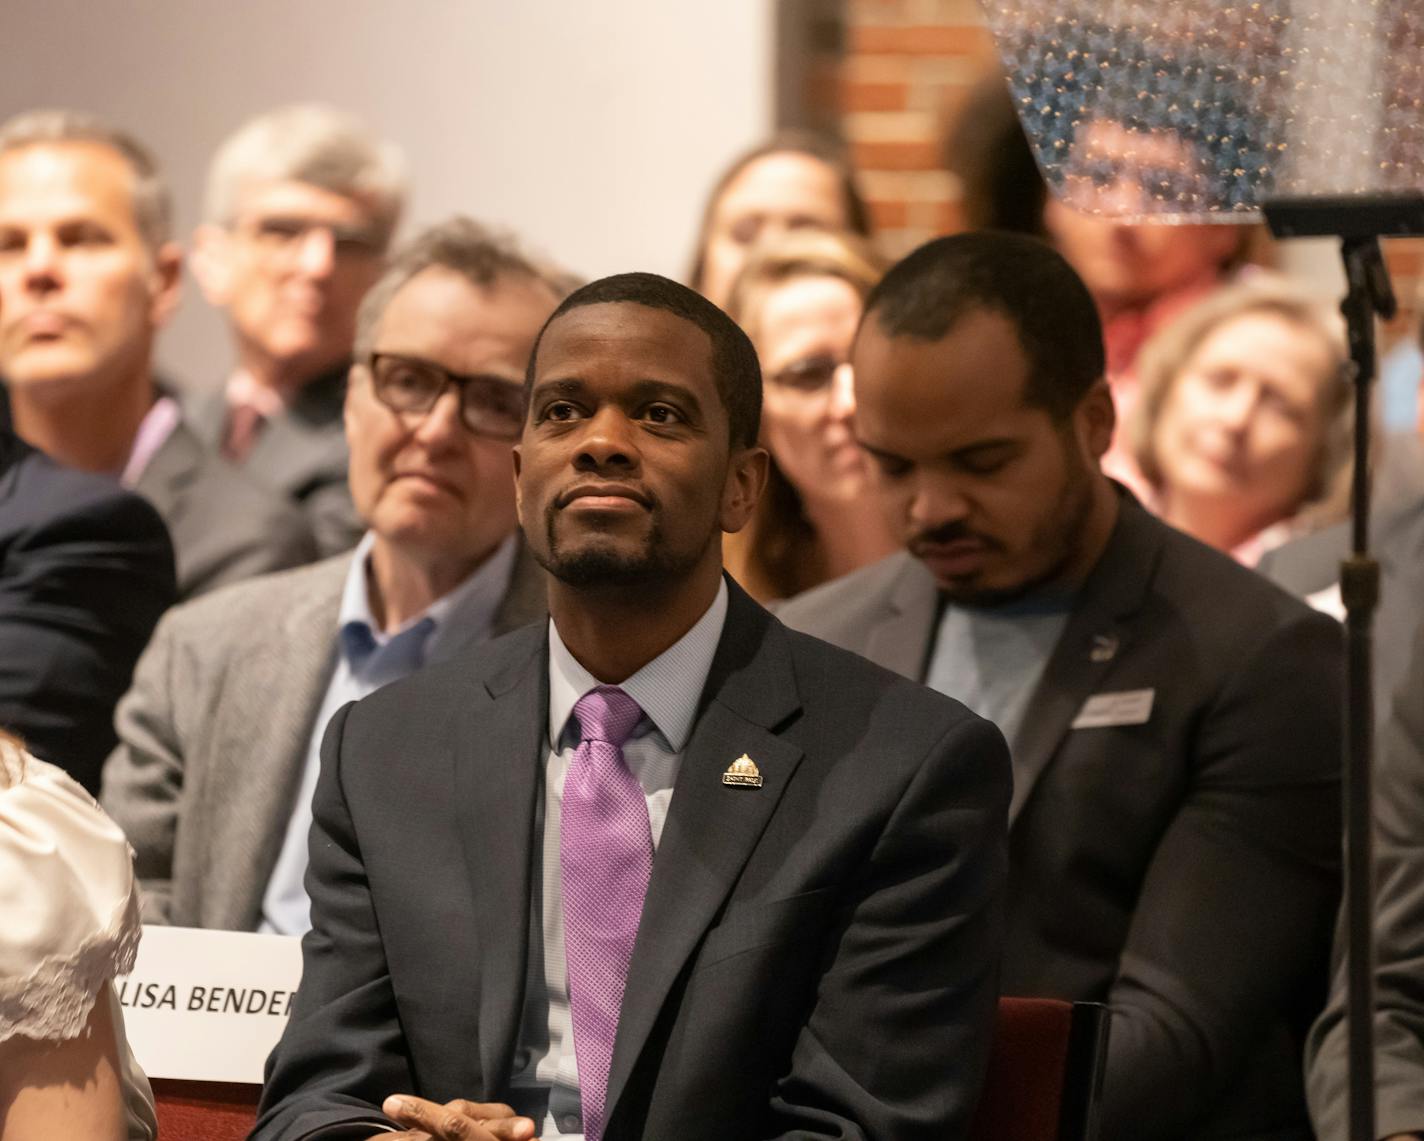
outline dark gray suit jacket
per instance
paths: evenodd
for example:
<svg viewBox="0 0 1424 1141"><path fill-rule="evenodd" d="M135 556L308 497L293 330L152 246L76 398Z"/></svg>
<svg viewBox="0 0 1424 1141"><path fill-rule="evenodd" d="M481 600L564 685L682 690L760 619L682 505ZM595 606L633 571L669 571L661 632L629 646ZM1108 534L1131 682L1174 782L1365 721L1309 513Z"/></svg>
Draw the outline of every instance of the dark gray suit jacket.
<svg viewBox="0 0 1424 1141"><path fill-rule="evenodd" d="M159 625L114 716L120 742L105 765L102 802L134 846L146 921L215 929L255 930L260 922L262 899L286 833L318 712L335 666L338 611L350 556L337 556L312 566L247 581L169 611ZM493 625L498 635L544 614L544 574L522 549Z"/></svg>
<svg viewBox="0 0 1424 1141"><path fill-rule="evenodd" d="M303 565L318 559L317 547L303 512L283 497L256 483L201 442L187 426L179 422L145 467L134 488L154 505L165 522L174 543L180 600L188 599L219 586L266 573Z"/></svg>
<svg viewBox="0 0 1424 1141"><path fill-rule="evenodd" d="M790 632L733 586L728 616L677 778L636 940L609 1080L608 1141L717 1141L771 1137L946 1141L964 1136L983 1072L994 1011L1009 765L1001 735L957 704L818 641ZM304 976L292 1018L270 1061L256 1139L295 1139L327 1126L322 1136L366 1137L380 1100L397 1090L440 1099L507 1099L529 963L532 901L537 895L538 809L547 749L547 629L543 623L503 638L478 658L436 666L343 709L327 730L310 847L314 929L304 942ZM724 786L721 775L744 752L758 764L765 785L757 789Z"/></svg>
<svg viewBox="0 0 1424 1141"><path fill-rule="evenodd" d="M1014 768L1004 993L1108 1001L1114 1008L1102 1127L1105 1141L1309 1137L1299 1068L1303 1035L1323 996L1338 883L1340 627L1227 558L1172 530L1126 497L1108 546L1083 587L1011 746ZM793 600L778 613L785 620L916 678L922 678L937 626L938 596L932 577L919 561L901 554ZM1153 690L1151 715L1145 724L1073 729L1075 717L1092 695Z"/></svg>
<svg viewBox="0 0 1424 1141"><path fill-rule="evenodd" d="M1374 624L1374 692L1377 723L1389 718L1392 699L1406 673L1415 632L1424 620L1424 494L1405 503L1374 513L1371 525L1371 544L1381 570L1381 596ZM1257 569L1279 584L1302 597L1324 590L1339 582L1341 561L1350 553L1350 529L1346 523L1295 540L1265 555Z"/></svg>
<svg viewBox="0 0 1424 1141"><path fill-rule="evenodd" d="M1424 1132L1424 629L1421 625L1414 640L1412 663L1391 705L1392 714L1380 738L1374 792L1377 890L1375 927L1377 942L1375 1040L1377 1137ZM1346 989L1341 938L1337 942L1337 968L1328 1006L1312 1031L1309 1047L1308 1084L1312 1116L1320 1141L1348 1141Z"/></svg>
<svg viewBox="0 0 1424 1141"><path fill-rule="evenodd" d="M299 391L285 414L265 425L241 467L254 479L293 500L304 510L321 555L331 555L351 549L365 529L354 508L347 483L349 455L344 431L343 408L348 366L344 364L310 381ZM192 397L185 406L185 415L194 432L207 446L220 450L228 411L222 390Z"/></svg>

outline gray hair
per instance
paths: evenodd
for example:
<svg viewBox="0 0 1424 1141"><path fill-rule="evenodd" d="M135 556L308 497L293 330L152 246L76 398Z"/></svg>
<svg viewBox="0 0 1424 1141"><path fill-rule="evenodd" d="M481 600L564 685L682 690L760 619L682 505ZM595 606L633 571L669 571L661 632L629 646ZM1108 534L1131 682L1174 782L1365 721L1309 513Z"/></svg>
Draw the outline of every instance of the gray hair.
<svg viewBox="0 0 1424 1141"><path fill-rule="evenodd" d="M246 122L219 147L210 165L204 202L204 219L212 224L226 226L235 222L240 198L249 184L266 181L299 181L345 197L367 200L374 210L382 245L388 243L397 225L406 195L405 159L395 144L377 139L359 119L345 112L319 104L295 104L274 109Z"/></svg>
<svg viewBox="0 0 1424 1141"><path fill-rule="evenodd" d="M91 114L67 109L44 109L19 113L0 126L0 154L37 144L84 142L106 146L118 153L126 162L133 176L132 201L134 218L142 239L152 255L172 237L172 203L171 194L158 164L152 153L134 137Z"/></svg>
<svg viewBox="0 0 1424 1141"><path fill-rule="evenodd" d="M582 284L581 279L552 263L524 251L513 234L492 229L464 216L454 216L421 232L395 255L381 276L368 292L358 310L353 357L360 363L372 351L381 318L394 295L416 275L430 268L442 268L458 274L475 286L489 290L505 279L544 286L558 303Z"/></svg>

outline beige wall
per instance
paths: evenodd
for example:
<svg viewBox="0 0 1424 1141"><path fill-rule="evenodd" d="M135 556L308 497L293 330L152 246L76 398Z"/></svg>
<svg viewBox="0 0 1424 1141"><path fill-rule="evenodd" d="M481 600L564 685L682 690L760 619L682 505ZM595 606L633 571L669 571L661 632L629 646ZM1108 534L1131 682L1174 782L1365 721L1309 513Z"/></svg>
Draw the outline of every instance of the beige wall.
<svg viewBox="0 0 1424 1141"><path fill-rule="evenodd" d="M587 276L638 268L681 276L705 189L726 159L769 129L772 113L772 0L720 0L716 4L650 0L0 0L0 117L41 104L92 109L135 131L156 150L169 170L183 233L195 224L206 159L215 143L250 114L283 101L321 99L351 109L404 145L415 191L406 229L459 210L512 228ZM222 328L190 280L182 309L161 346L162 363L186 384L215 383L231 361Z"/></svg>

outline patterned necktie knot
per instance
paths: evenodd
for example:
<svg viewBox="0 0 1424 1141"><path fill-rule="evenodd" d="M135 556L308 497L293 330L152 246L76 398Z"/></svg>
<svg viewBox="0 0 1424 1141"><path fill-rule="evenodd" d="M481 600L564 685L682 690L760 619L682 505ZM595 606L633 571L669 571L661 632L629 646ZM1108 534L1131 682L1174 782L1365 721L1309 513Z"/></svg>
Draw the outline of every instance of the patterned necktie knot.
<svg viewBox="0 0 1424 1141"><path fill-rule="evenodd" d="M642 710L634 699L618 687L603 685L590 690L575 705L573 711L580 728L580 742L596 741L605 742L619 748L628 740L642 716Z"/></svg>

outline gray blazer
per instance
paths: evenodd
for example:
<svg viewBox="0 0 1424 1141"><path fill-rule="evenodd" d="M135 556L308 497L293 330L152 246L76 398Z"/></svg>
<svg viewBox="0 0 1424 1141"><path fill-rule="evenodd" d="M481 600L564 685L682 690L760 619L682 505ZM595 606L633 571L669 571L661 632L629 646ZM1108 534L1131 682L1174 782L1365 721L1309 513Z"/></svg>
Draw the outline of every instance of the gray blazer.
<svg viewBox="0 0 1424 1141"><path fill-rule="evenodd" d="M295 501L305 512L321 554L326 555L347 551L357 543L364 529L352 502L347 482L349 455L344 431L343 412L347 365L343 365L308 382L297 394L286 413L266 425L241 466L254 479ZM185 404L185 414L195 434L212 448L219 449L226 423L227 406L224 394L218 390L193 397Z"/></svg>
<svg viewBox="0 0 1424 1141"><path fill-rule="evenodd" d="M1114 1009L1104 1104L1103 1141L1179 1138L1308 1138L1299 1060L1304 1033L1323 998L1338 885L1340 627L1229 559L1173 530L1126 497L1109 544L1082 589L1011 745L1015 786L1010 812L1009 920L1002 980L1004 993L1108 1001ZM936 629L938 597L930 572L908 555L899 555L793 600L778 612L783 621L922 679ZM1143 724L1073 728L1077 715L1093 695L1153 690L1151 714Z"/></svg>
<svg viewBox="0 0 1424 1141"><path fill-rule="evenodd" d="M1412 664L1391 706L1393 713L1381 736L1374 796L1377 889L1375 929L1377 941L1375 1043L1376 1136L1424 1133L1424 963L1424 630L1421 626L1414 639ZM1328 1006L1311 1032L1307 1056L1309 1094L1312 1117L1320 1141L1346 1141L1348 1134L1346 991L1342 946L1337 943L1337 968Z"/></svg>
<svg viewBox="0 0 1424 1141"><path fill-rule="evenodd" d="M115 718L120 741L104 768L102 803L131 840L143 889L145 921L185 926L253 931L260 921L262 898L284 838L320 704L334 668L339 603L351 556L343 555L310 566L241 583L172 610L164 617L135 671L132 687L120 703ZM540 618L545 612L543 573L521 547L508 592L495 615L495 636Z"/></svg>
<svg viewBox="0 0 1424 1141"><path fill-rule="evenodd" d="M224 584L316 561L319 552L302 510L276 493L256 483L201 442L185 424L179 423L147 464L134 488L157 509L172 536L177 564L179 599L185 600Z"/></svg>

